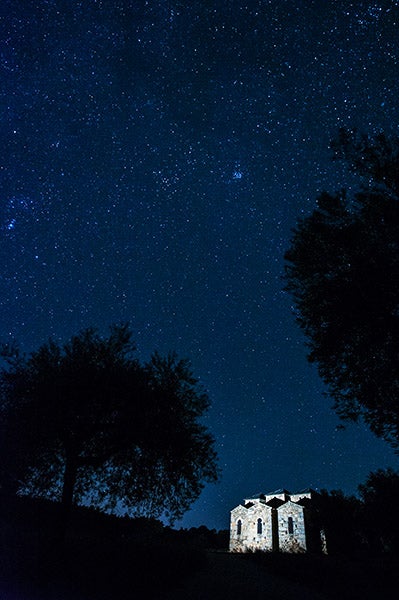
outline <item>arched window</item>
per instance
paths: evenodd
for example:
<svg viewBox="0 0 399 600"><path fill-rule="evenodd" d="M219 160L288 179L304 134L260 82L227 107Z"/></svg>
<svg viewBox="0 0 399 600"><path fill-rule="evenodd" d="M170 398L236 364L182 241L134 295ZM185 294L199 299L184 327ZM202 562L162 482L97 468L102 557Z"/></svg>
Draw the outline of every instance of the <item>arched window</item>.
<svg viewBox="0 0 399 600"><path fill-rule="evenodd" d="M262 534L262 520L260 517L257 521L257 534Z"/></svg>
<svg viewBox="0 0 399 600"><path fill-rule="evenodd" d="M293 534L294 532L294 526L293 519L292 517L288 517L288 532L289 534Z"/></svg>
<svg viewBox="0 0 399 600"><path fill-rule="evenodd" d="M242 524L241 520L238 520L237 523L237 535L241 535L242 528Z"/></svg>

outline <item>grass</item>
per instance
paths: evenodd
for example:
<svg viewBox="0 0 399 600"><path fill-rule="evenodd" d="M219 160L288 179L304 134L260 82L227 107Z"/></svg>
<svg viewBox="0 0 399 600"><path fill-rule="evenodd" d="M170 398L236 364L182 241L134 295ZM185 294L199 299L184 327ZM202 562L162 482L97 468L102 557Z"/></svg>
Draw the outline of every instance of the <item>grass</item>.
<svg viewBox="0 0 399 600"><path fill-rule="evenodd" d="M64 544L56 543L54 533L54 525L56 521L56 506L18 500L14 508L0 517L0 598L7 600L51 600L55 598L77 600L107 600L112 597L133 598L139 593L145 593L147 598L156 597L162 589L170 589L206 563L206 553L200 546L177 538L158 522L149 520L134 521L96 514L91 511L75 511L68 536Z"/></svg>
<svg viewBox="0 0 399 600"><path fill-rule="evenodd" d="M241 597L249 584L245 577L254 576L254 587L263 599L263 588L270 598L274 597L270 587L273 577L278 590L278 580L289 592L297 586L328 600L374 600L382 595L393 594L399 589L399 557L390 555L354 557L281 554L277 553L213 554L205 551L213 544L215 549L228 541L224 535L213 534L203 527L196 530L173 531L154 520L134 520L111 517L86 509L78 509L74 511L67 539L64 544L56 543L54 534L57 521L57 505L19 498L11 506L0 506L0 600L108 600L115 597L119 600L128 600L143 595L148 599L181 597L176 590L183 590L189 598L222 598L228 589L230 598ZM200 585L209 590L210 579L215 591L201 596Z"/></svg>
<svg viewBox="0 0 399 600"><path fill-rule="evenodd" d="M306 554L259 553L243 554L244 560L255 561L260 567L268 572L309 588L326 598L339 598L343 600L374 600L384 594L396 593L399 588L399 557L390 555L376 557L366 556L356 558L345 556L326 556Z"/></svg>

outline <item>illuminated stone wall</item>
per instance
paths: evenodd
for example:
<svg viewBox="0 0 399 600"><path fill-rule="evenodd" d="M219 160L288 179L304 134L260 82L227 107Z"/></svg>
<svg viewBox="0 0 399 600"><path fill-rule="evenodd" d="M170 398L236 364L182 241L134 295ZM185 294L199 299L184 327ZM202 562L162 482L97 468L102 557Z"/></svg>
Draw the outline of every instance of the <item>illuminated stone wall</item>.
<svg viewBox="0 0 399 600"><path fill-rule="evenodd" d="M307 538L309 534L307 527L311 510L302 506L301 501L311 502L311 491L297 494L291 494L285 490L279 490L275 493L268 494L253 498L244 499L244 504L238 506L231 511L230 532L230 552L242 552L259 550L266 551L279 550L283 552L306 552L309 546Z"/></svg>
<svg viewBox="0 0 399 600"><path fill-rule="evenodd" d="M272 508L259 500L250 502L245 505L241 505L235 508L231 513L230 544L230 551L243 552L250 550L272 550Z"/></svg>
<svg viewBox="0 0 399 600"><path fill-rule="evenodd" d="M304 552L307 548L304 512L305 508L291 501L289 501L277 508L278 535L280 551L293 552Z"/></svg>

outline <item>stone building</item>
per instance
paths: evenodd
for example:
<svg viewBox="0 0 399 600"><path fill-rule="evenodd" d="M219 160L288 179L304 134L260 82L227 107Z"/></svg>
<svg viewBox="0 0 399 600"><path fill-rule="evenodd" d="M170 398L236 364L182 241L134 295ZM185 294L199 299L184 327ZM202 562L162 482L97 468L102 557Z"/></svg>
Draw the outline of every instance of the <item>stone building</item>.
<svg viewBox="0 0 399 600"><path fill-rule="evenodd" d="M312 508L312 498L315 493L311 490L305 490L296 494L292 494L286 490L282 489L266 494L260 494L254 497L246 498L244 503L231 510L230 535L230 552L241 552L258 550L267 551L299 552L314 551L326 551L324 536L319 526L316 512Z"/></svg>

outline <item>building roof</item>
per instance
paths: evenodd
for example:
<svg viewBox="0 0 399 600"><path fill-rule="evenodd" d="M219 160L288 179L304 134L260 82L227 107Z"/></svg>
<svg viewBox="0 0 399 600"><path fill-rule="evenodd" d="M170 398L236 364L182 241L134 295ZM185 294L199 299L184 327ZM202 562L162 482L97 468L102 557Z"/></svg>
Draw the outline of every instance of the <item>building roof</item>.
<svg viewBox="0 0 399 600"><path fill-rule="evenodd" d="M266 496L275 496L285 494L287 495L291 495L291 492L283 488L280 488L280 489L264 494Z"/></svg>
<svg viewBox="0 0 399 600"><path fill-rule="evenodd" d="M264 493L259 492L250 496L249 496L244 497L248 500L254 500L263 499L265 495Z"/></svg>
<svg viewBox="0 0 399 600"><path fill-rule="evenodd" d="M243 505L248 508L254 503L258 504L260 502L276 508L288 501L290 501L301 504L310 502L311 498L316 493L310 488L305 488L298 492L293 493L284 488L281 488L271 492L265 493L259 492L253 495L245 497Z"/></svg>

